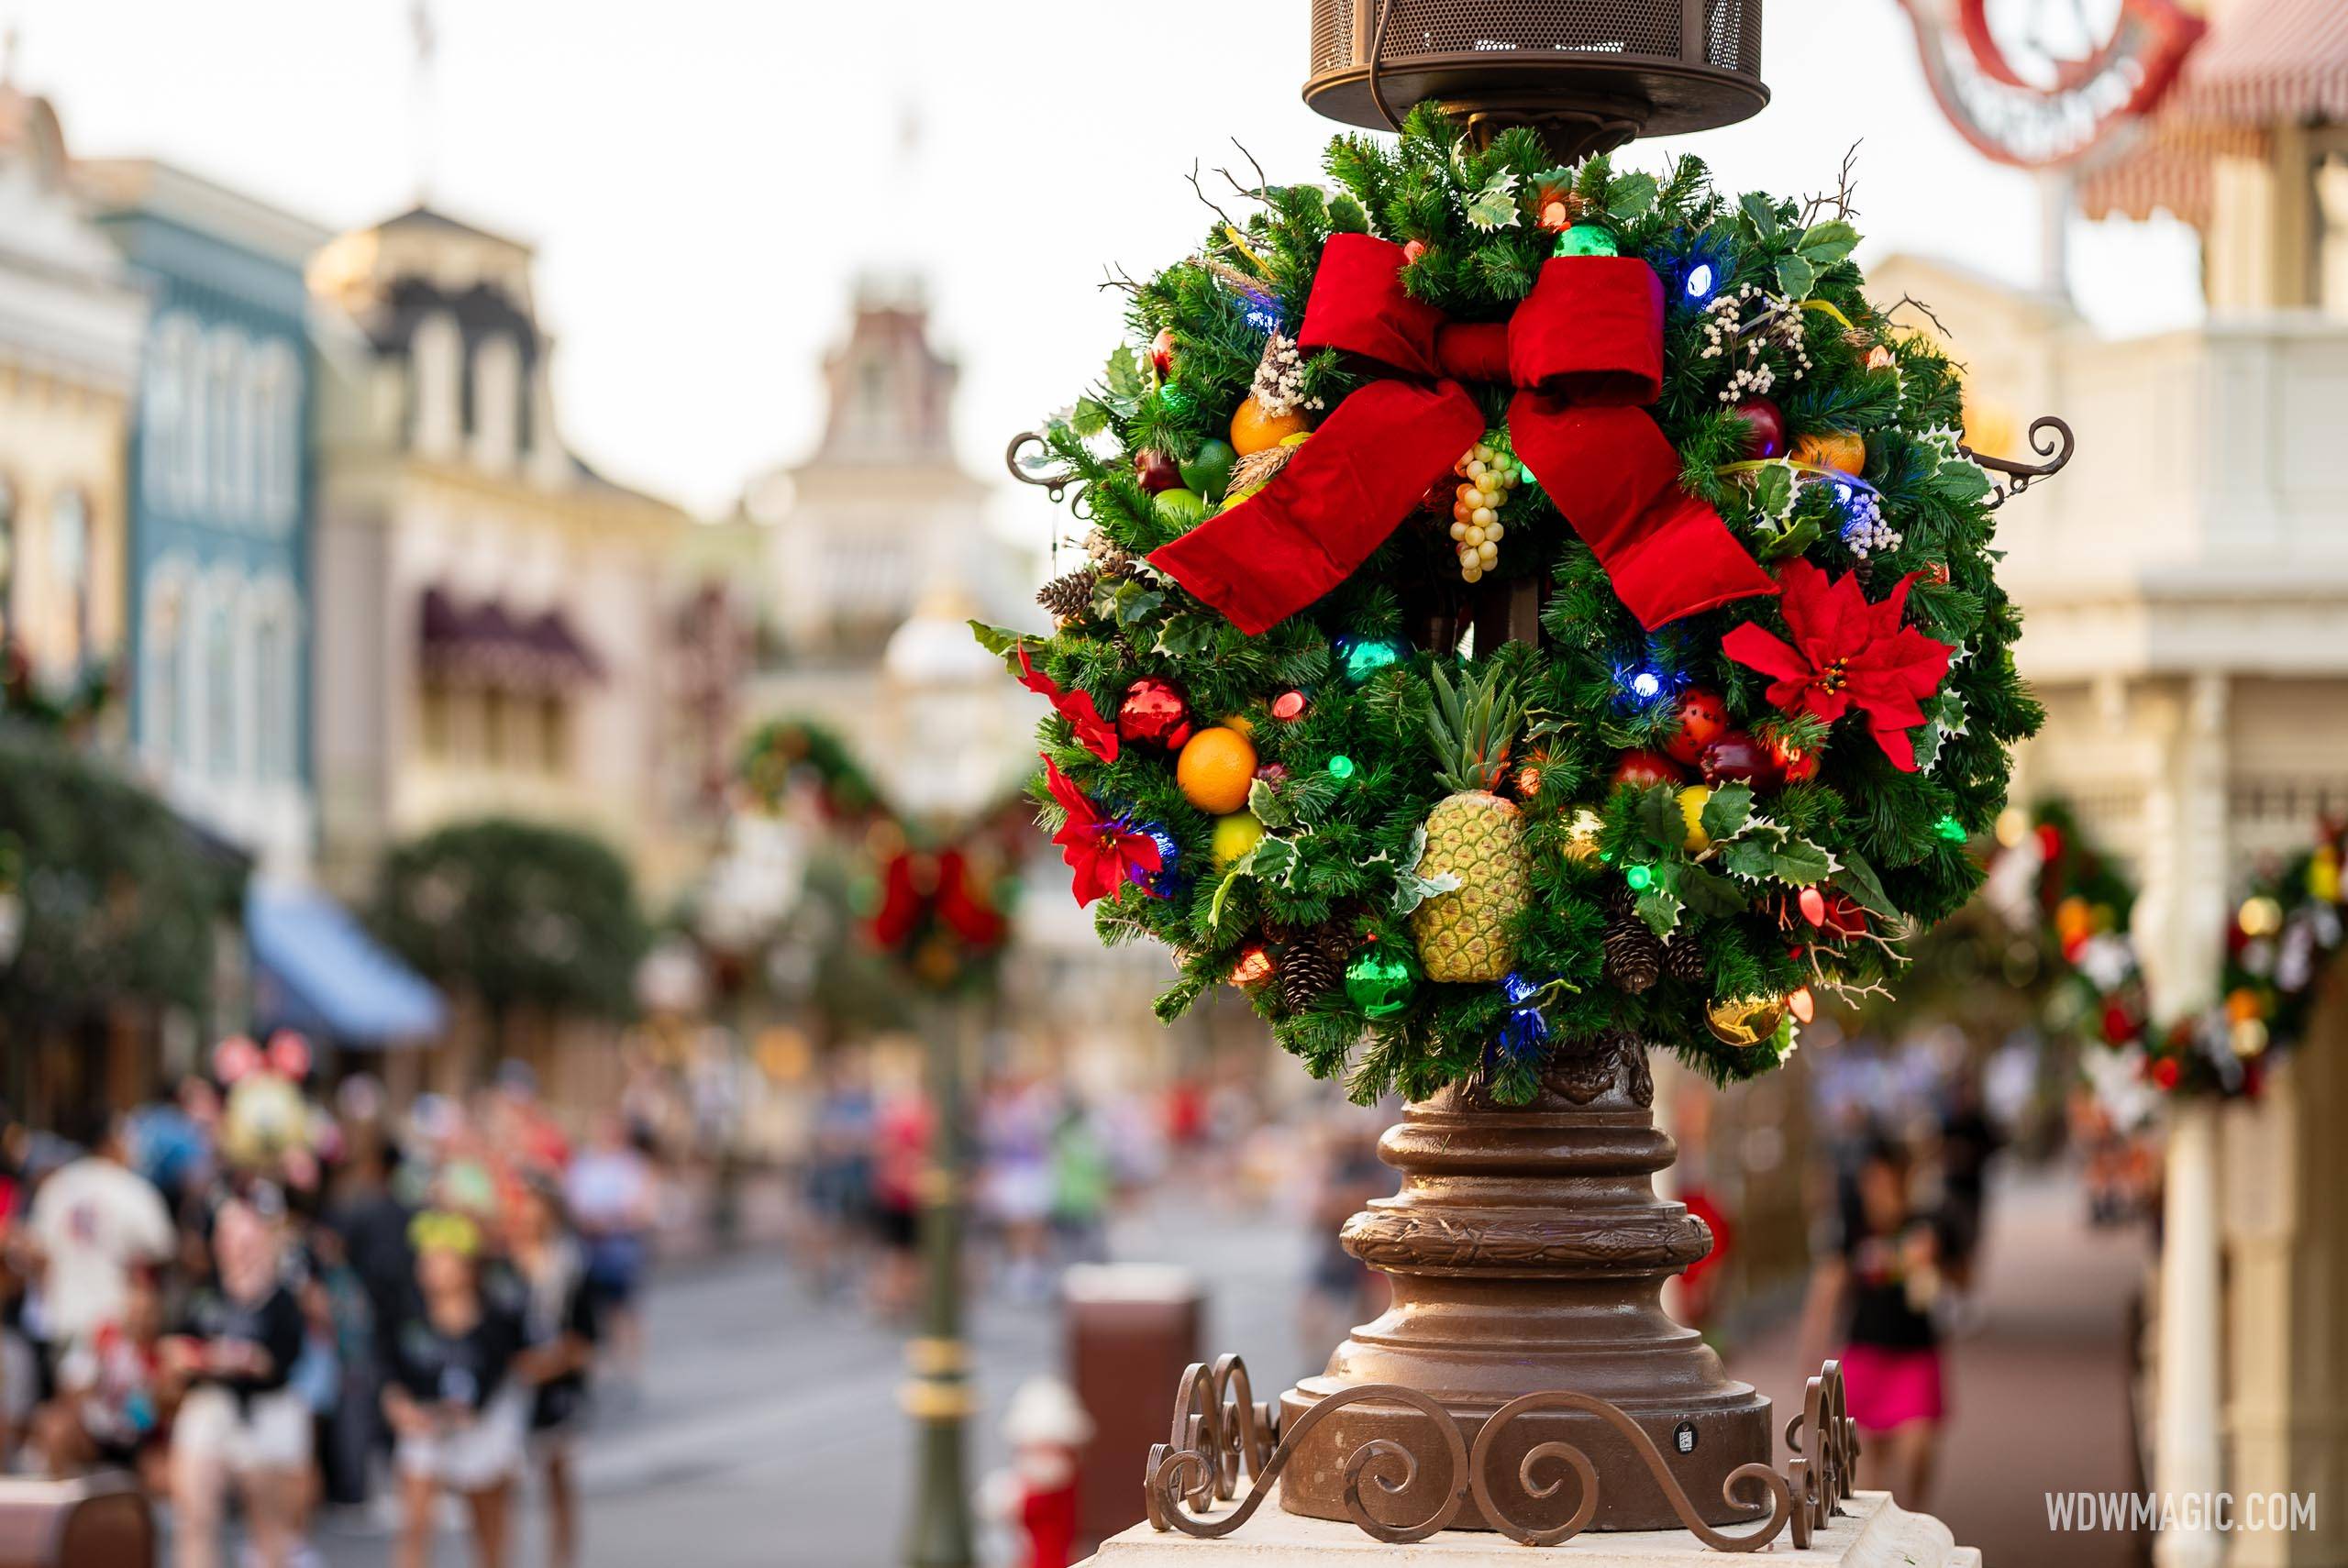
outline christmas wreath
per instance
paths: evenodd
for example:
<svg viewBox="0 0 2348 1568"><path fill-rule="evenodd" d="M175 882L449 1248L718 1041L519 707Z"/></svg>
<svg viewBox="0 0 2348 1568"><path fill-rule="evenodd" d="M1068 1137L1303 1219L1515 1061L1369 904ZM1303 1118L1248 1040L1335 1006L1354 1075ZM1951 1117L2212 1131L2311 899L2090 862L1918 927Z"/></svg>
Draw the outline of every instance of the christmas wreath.
<svg viewBox="0 0 2348 1568"><path fill-rule="evenodd" d="M1596 159L1557 169L1528 130L1476 146L1425 105L1394 142L1341 136L1326 158L1335 186L1232 182L1253 204L1244 220L1220 211L1199 251L1142 282L1122 277L1132 335L1089 392L1025 442L1027 478L1078 493L1086 561L1043 590L1054 633L975 630L1049 706L1037 800L1106 941L1151 934L1173 948L1181 976L1157 1004L1171 1018L1219 983L1245 988L1284 1046L1363 1099L1475 1078L1502 1100L1531 1095L1546 1043L1626 1030L1725 1081L1776 1066L1821 993L1882 989L1910 933L1955 910L1980 878L1965 842L2003 806L2011 745L2039 721L2009 657L2020 620L1994 578L1988 480L1959 445L1961 383L1951 363L1864 298L1846 193L1803 203L1716 194L1701 161L1681 157L1658 178Z"/></svg>

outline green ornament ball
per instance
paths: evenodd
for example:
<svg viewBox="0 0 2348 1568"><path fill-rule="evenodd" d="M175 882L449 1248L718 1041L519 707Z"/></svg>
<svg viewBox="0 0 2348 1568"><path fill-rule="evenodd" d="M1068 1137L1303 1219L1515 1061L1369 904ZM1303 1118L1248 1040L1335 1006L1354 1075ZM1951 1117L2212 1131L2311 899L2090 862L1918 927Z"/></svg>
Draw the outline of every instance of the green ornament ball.
<svg viewBox="0 0 2348 1568"><path fill-rule="evenodd" d="M1191 458L1180 461L1177 467L1185 487L1210 500L1220 499L1226 490L1237 456L1229 442L1211 437L1202 441Z"/></svg>
<svg viewBox="0 0 2348 1568"><path fill-rule="evenodd" d="M1194 526L1204 518L1205 501L1197 491L1188 489L1177 488L1157 492L1152 499L1152 509L1159 522L1171 528L1185 529Z"/></svg>
<svg viewBox="0 0 2348 1568"><path fill-rule="evenodd" d="M1612 257L1620 254L1615 237L1610 230L1600 225L1583 224L1571 226L1559 236L1552 253L1558 257Z"/></svg>
<svg viewBox="0 0 2348 1568"><path fill-rule="evenodd" d="M1409 1005L1417 982L1410 963L1399 954L1374 945L1349 963L1345 973L1347 998L1369 1018L1385 1018L1400 1012Z"/></svg>
<svg viewBox="0 0 2348 1568"><path fill-rule="evenodd" d="M1160 387L1157 393L1159 405L1166 413L1178 419L1187 419L1196 413L1198 406L1197 396L1185 387L1174 384L1167 384Z"/></svg>
<svg viewBox="0 0 2348 1568"><path fill-rule="evenodd" d="M1374 637L1348 635L1335 639L1334 650L1343 678L1349 685L1358 687L1380 672L1401 662L1409 655L1408 644L1397 636Z"/></svg>

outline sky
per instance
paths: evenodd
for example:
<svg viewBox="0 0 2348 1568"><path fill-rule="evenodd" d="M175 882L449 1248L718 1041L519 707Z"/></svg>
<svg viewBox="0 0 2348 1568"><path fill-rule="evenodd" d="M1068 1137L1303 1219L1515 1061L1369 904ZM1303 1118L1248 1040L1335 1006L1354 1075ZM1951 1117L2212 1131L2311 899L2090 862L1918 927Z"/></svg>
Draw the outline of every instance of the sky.
<svg viewBox="0 0 2348 1568"><path fill-rule="evenodd" d="M541 322L555 335L559 417L570 444L611 476L717 515L753 475L804 454L820 426L819 359L840 334L853 282L863 271L917 271L928 280L936 339L963 364L956 442L973 471L998 477L1007 436L1075 397L1120 335L1117 297L1096 287L1108 264L1142 273L1182 256L1205 217L1182 176L1244 161L1234 138L1282 182L1312 176L1332 127L1302 106L1309 9L1305 0L437 0L432 71L419 74L413 0L0 0L0 25L16 30L15 81L53 99L77 156L159 155L335 229L364 225L427 197L446 212L537 246ZM2038 177L1988 163L1960 141L1931 101L1898 0L1770 0L1762 62L1775 102L1746 125L1626 149L1618 164L1645 168L1683 149L1710 159L1723 187L1800 194L1832 185L1844 149L1856 138L1861 258L1921 251L2025 284L2042 270ZM2193 240L2176 226L2073 223L2067 243L2074 300L2100 330L2122 335L2184 324L2198 312Z"/></svg>

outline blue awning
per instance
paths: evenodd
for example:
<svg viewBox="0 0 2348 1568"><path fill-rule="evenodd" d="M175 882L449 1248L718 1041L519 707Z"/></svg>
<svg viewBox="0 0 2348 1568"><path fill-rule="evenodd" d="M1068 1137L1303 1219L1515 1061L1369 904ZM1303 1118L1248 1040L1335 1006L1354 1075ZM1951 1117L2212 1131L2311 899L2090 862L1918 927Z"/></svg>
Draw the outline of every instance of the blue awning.
<svg viewBox="0 0 2348 1568"><path fill-rule="evenodd" d="M375 942L340 905L316 890L255 884L248 886L245 924L255 969L257 1026L293 1028L333 1041L369 1046L425 1040L438 1035L447 1025L447 1009L439 991Z"/></svg>

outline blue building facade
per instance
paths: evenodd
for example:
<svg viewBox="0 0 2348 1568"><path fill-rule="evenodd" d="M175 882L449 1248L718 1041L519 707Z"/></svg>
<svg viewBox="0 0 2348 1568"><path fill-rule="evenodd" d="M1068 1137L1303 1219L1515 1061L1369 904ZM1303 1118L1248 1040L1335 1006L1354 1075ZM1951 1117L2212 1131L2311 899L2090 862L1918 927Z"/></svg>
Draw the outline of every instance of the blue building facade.
<svg viewBox="0 0 2348 1568"><path fill-rule="evenodd" d="M305 264L326 233L262 204L157 160L86 162L77 172L94 214L150 296L150 310L128 455L129 537L127 580L131 745L146 772L180 810L254 855L265 873L299 876L313 853L316 827L311 736L312 547L316 486L309 419L313 381Z"/></svg>

